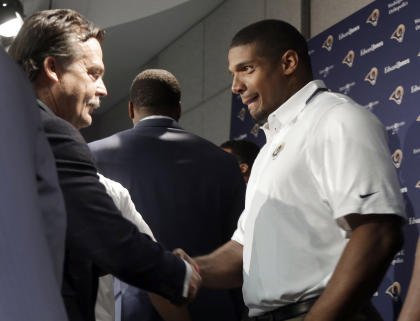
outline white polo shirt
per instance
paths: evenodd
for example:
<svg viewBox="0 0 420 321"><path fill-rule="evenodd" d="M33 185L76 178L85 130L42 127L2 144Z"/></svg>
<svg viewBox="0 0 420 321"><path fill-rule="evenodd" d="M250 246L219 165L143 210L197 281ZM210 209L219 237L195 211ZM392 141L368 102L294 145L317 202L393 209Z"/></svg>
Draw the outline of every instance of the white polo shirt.
<svg viewBox="0 0 420 321"><path fill-rule="evenodd" d="M288 304L320 295L330 278L346 244L345 233L350 231L343 216L351 213L368 214L396 214L404 216L404 209L398 181L387 144L387 134L379 120L372 114L346 96L325 91L324 82L317 80L309 83L271 114L264 126L267 142L260 152L254 164L247 188L245 208L232 239L243 245L243 296L252 316L256 316Z"/></svg>

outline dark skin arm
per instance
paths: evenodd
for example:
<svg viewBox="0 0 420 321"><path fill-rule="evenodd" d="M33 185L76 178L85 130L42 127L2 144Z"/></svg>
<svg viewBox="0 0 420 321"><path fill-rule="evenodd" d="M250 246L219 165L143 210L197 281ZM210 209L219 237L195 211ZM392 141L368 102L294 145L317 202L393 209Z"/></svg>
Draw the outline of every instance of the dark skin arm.
<svg viewBox="0 0 420 321"><path fill-rule="evenodd" d="M209 288L222 289L229 289L242 286L243 281L242 272L242 256L243 246L235 241L230 240L220 247L211 253L207 255L196 257L192 260L182 249L177 249L173 252L180 256L185 260L193 264L197 264L202 278L202 286Z"/></svg>
<svg viewBox="0 0 420 321"><path fill-rule="evenodd" d="M324 321L341 320L353 313L369 302L371 297L379 285L395 253L401 248L403 241L401 226L402 222L401 218L395 215L386 215L376 214L368 215L350 214L345 217L353 231L349 241L345 248L331 279L326 289L306 316L305 321Z"/></svg>
<svg viewBox="0 0 420 321"><path fill-rule="evenodd" d="M188 310L186 306L177 306L173 304L168 300L163 297L156 294L150 292L149 297L153 305L158 312L162 319L166 321L192 321Z"/></svg>
<svg viewBox="0 0 420 321"><path fill-rule="evenodd" d="M400 315L398 321L415 321L420 319L420 306L419 302L420 296L420 237L418 240L416 252L413 272L406 298Z"/></svg>

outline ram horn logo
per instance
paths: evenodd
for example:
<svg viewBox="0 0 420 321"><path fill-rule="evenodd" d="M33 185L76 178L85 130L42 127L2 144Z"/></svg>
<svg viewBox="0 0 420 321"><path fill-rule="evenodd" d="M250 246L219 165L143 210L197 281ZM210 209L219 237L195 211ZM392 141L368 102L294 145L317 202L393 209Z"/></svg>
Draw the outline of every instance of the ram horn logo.
<svg viewBox="0 0 420 321"><path fill-rule="evenodd" d="M416 121L420 122L420 115L419 115L416 120Z"/></svg>
<svg viewBox="0 0 420 321"><path fill-rule="evenodd" d="M324 47L327 51L331 51L332 49L333 44L334 40L334 37L331 35L330 34L324 42L322 46L323 49Z"/></svg>
<svg viewBox="0 0 420 321"><path fill-rule="evenodd" d="M237 119L238 118L242 121L244 121L246 114L246 109L243 107L239 112L237 115Z"/></svg>
<svg viewBox="0 0 420 321"><path fill-rule="evenodd" d="M254 137L258 137L259 130L260 128L258 124L255 124L252 128L250 132L253 136L254 134Z"/></svg>
<svg viewBox="0 0 420 321"><path fill-rule="evenodd" d="M380 14L380 11L378 9L374 9L366 21L366 23L370 23L372 25L376 27L377 26Z"/></svg>
<svg viewBox="0 0 420 321"><path fill-rule="evenodd" d="M355 52L352 50L350 50L347 54L342 62L342 63L347 65L348 67L352 67L353 65L354 60L355 56Z"/></svg>
<svg viewBox="0 0 420 321"><path fill-rule="evenodd" d="M393 163L396 168L400 168L403 157L403 154L401 150L399 149L397 149L392 155L392 159Z"/></svg>
<svg viewBox="0 0 420 321"><path fill-rule="evenodd" d="M399 42L400 43L402 43L404 39L405 30L405 26L402 24L400 24L396 29L391 36L391 39L393 39Z"/></svg>
<svg viewBox="0 0 420 321"><path fill-rule="evenodd" d="M416 188L420 188L420 182L419 180L416 184L415 188L416 186Z"/></svg>
<svg viewBox="0 0 420 321"><path fill-rule="evenodd" d="M284 149L285 143L283 143L278 146L276 148L273 152L272 154L272 158L275 159L282 150Z"/></svg>
<svg viewBox="0 0 420 321"><path fill-rule="evenodd" d="M401 285L397 282L395 282L387 288L385 292L386 294L390 295L395 302L398 302L400 299L401 289Z"/></svg>
<svg viewBox="0 0 420 321"><path fill-rule="evenodd" d="M398 86L393 92L389 98L389 100L391 100L395 102L396 104L400 105L402 102L404 94L404 88L402 86Z"/></svg>
<svg viewBox="0 0 420 321"><path fill-rule="evenodd" d="M373 86L377 83L376 82L378 75L378 69L375 67L373 67L367 75L366 75L364 80L367 81Z"/></svg>

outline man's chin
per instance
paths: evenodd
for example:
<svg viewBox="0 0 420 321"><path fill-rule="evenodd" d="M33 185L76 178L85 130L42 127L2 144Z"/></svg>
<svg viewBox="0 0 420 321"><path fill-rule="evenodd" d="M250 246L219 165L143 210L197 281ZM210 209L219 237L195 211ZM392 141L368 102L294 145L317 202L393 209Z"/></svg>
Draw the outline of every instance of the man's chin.
<svg viewBox="0 0 420 321"><path fill-rule="evenodd" d="M256 124L263 125L267 120L267 115L264 113L252 113L250 110L250 114Z"/></svg>
<svg viewBox="0 0 420 321"><path fill-rule="evenodd" d="M79 122L78 126L75 127L79 130L83 128L85 128L91 126L92 122L92 117L89 115L90 116L86 117Z"/></svg>

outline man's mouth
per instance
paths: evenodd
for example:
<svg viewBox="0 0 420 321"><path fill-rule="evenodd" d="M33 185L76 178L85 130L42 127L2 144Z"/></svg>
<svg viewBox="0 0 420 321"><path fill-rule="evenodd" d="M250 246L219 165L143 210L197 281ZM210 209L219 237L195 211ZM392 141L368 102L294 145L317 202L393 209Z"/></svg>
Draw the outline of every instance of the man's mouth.
<svg viewBox="0 0 420 321"><path fill-rule="evenodd" d="M260 95L256 94L255 95L244 98L242 98L242 103L248 106L248 107L254 103L258 101L259 96Z"/></svg>
<svg viewBox="0 0 420 321"><path fill-rule="evenodd" d="M100 106L100 99L95 97L96 98L91 99L87 104L87 106L89 109L89 113L91 114L94 110L95 109L99 108Z"/></svg>

